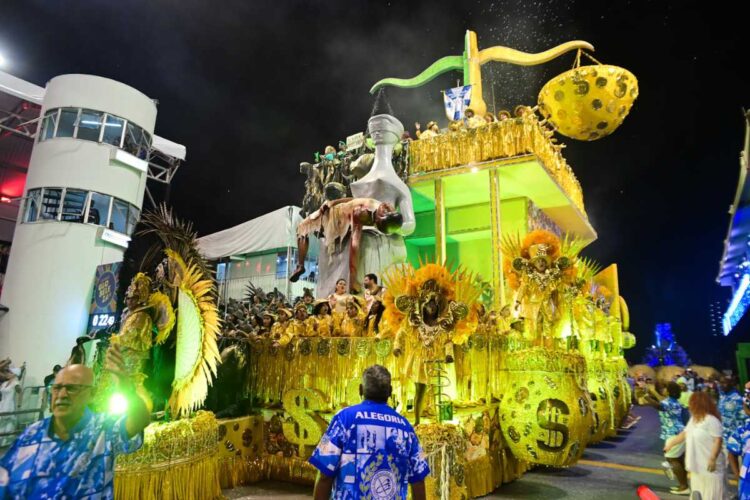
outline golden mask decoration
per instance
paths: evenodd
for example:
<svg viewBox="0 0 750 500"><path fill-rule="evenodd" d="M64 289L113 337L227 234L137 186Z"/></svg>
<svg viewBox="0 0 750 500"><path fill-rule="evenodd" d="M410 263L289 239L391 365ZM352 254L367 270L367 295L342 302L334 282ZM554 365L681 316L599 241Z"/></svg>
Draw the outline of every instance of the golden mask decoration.
<svg viewBox="0 0 750 500"><path fill-rule="evenodd" d="M410 325L418 333L419 339L423 345L428 346L432 345L438 336L453 331L457 323L468 316L469 310L466 304L448 299L446 294L435 279L429 279L419 286L416 295L400 295L395 298L396 308L407 317Z"/></svg>

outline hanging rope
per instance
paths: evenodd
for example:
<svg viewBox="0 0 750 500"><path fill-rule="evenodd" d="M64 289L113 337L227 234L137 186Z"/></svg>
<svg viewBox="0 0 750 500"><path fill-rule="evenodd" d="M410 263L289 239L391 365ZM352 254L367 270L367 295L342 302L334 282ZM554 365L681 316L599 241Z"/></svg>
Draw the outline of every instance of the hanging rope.
<svg viewBox="0 0 750 500"><path fill-rule="evenodd" d="M596 59L590 54L582 49L577 49L576 55L572 69L580 68L581 62L581 57L582 55L589 59L598 65L602 65L602 63Z"/></svg>
<svg viewBox="0 0 750 500"><path fill-rule="evenodd" d="M589 59L599 65L603 65L603 63L602 63L596 59L590 54L586 52L581 50L582 55L586 56Z"/></svg>

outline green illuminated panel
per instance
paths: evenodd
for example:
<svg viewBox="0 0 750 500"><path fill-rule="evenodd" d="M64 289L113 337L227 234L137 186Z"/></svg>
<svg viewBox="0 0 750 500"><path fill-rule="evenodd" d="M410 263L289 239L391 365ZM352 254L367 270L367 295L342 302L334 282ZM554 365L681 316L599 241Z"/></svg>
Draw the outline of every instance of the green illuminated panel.
<svg viewBox="0 0 750 500"><path fill-rule="evenodd" d="M406 240L407 260L414 268L419 267L420 262L435 262L435 242L434 238L422 238L418 239Z"/></svg>
<svg viewBox="0 0 750 500"><path fill-rule="evenodd" d="M451 208L446 211L446 231L450 235L456 232L463 232L471 230L488 229L491 227L490 213L489 203L482 203L473 205Z"/></svg>
<svg viewBox="0 0 750 500"><path fill-rule="evenodd" d="M527 198L516 198L501 201L501 230L502 234L519 234L523 236L527 233Z"/></svg>

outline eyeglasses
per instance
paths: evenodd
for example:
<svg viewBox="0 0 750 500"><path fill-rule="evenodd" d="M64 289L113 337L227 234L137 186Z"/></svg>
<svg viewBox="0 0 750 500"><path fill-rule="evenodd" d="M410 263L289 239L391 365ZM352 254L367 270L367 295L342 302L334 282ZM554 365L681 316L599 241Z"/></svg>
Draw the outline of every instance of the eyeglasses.
<svg viewBox="0 0 750 500"><path fill-rule="evenodd" d="M64 388L69 395L74 396L86 389L93 387L92 385L72 384L53 384L51 387L51 392L56 394L60 392Z"/></svg>

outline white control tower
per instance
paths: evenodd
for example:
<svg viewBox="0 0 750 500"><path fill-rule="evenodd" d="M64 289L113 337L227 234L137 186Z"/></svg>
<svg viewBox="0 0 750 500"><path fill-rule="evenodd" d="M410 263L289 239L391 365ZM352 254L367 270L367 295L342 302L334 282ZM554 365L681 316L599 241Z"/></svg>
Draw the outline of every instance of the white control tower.
<svg viewBox="0 0 750 500"><path fill-rule="evenodd" d="M22 203L14 236L0 302L10 309L0 320L0 353L11 358L16 365L26 362L29 383L39 383L55 364L64 364L77 338L86 333L96 269L100 265L121 261L141 212L149 169L149 160L157 111L154 101L135 89L113 80L94 76L73 74L56 77L48 83L42 101L41 120L33 147Z"/></svg>

